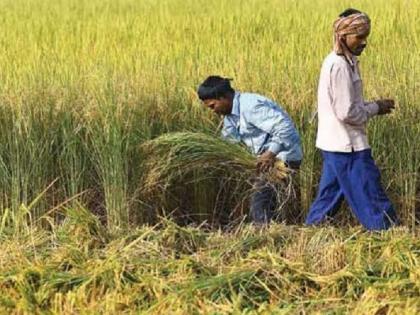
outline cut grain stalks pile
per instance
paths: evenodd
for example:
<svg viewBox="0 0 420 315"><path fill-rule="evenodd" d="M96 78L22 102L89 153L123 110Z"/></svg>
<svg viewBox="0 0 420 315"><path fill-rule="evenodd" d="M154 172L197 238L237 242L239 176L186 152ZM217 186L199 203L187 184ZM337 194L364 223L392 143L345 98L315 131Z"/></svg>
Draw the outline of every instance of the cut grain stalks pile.
<svg viewBox="0 0 420 315"><path fill-rule="evenodd" d="M219 188L214 196L218 199L224 199L223 194L233 195L238 204L249 198L254 188L254 182L261 179L274 186L278 192L278 200L284 200L285 194L289 194L288 190L292 171L287 168L282 161L277 161L272 169L264 174L258 174L256 166L257 159L241 144L233 143L214 135L198 132L176 132L162 135L152 140L145 142L142 146L145 158L145 171L142 186L142 195L145 200L158 199L161 203L175 194L184 194L184 191L173 191L180 187L190 187L194 189L199 186ZM203 200L209 192L207 188L196 195L197 200ZM212 201L215 205L218 200Z"/></svg>
<svg viewBox="0 0 420 315"><path fill-rule="evenodd" d="M416 314L420 309L420 249L419 232L400 228L380 233L365 232L360 229L338 229L331 227L305 228L275 224L264 230L259 230L247 225L239 226L229 231L208 231L195 227L182 227L169 220L164 220L155 227L147 226L112 234L87 209L71 208L61 214L66 217L61 224L54 224L52 218L44 217L52 224L49 231L30 228L17 236L13 231L1 231L0 236L0 313L84 314L217 314L326 314Z"/></svg>

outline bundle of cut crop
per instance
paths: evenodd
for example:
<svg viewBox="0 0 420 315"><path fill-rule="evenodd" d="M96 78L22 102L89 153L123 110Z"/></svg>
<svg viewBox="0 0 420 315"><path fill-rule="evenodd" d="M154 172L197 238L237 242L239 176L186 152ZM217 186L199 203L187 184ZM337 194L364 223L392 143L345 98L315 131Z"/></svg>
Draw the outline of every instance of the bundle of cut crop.
<svg viewBox="0 0 420 315"><path fill-rule="evenodd" d="M146 163L146 171L144 179L143 188L146 191L155 190L157 186L163 189L169 186L177 179L181 178L187 174L201 174L196 180L204 180L207 178L214 178L215 174L222 179L240 181L248 181L254 177L258 176L262 176L269 182L275 184L288 176L289 172L286 166L280 161L276 162L274 167L267 173L257 175L256 163L257 159L242 145L230 142L216 136L210 135L204 133L188 132L165 133L159 137L149 141L145 142L142 146L147 158Z"/></svg>

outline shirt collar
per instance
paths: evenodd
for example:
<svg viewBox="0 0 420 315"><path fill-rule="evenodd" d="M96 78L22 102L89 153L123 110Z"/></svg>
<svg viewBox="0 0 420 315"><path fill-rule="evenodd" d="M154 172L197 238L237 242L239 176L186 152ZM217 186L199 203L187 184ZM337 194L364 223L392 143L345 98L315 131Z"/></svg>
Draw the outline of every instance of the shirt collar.
<svg viewBox="0 0 420 315"><path fill-rule="evenodd" d="M235 94L233 100L231 115L239 116L240 114L240 92L235 92Z"/></svg>
<svg viewBox="0 0 420 315"><path fill-rule="evenodd" d="M345 55L339 55L334 51L335 54L344 58L351 67L353 70L353 72L356 66L357 68L359 61L358 59L357 56L353 55L352 54L350 58L349 58Z"/></svg>

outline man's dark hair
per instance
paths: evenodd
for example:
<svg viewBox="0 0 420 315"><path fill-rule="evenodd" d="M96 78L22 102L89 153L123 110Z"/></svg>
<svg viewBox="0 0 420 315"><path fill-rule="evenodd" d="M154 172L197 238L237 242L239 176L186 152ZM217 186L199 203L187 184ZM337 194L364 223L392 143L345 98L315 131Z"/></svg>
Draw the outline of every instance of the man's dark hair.
<svg viewBox="0 0 420 315"><path fill-rule="evenodd" d="M230 82L233 79L225 78L218 76L213 75L206 78L200 85L197 92L199 97L201 100L212 99L217 99L228 96L235 93L234 89L231 87Z"/></svg>
<svg viewBox="0 0 420 315"><path fill-rule="evenodd" d="M339 14L339 17L347 17L353 14L362 13L362 12L356 9L352 8L349 8L343 11L343 12Z"/></svg>

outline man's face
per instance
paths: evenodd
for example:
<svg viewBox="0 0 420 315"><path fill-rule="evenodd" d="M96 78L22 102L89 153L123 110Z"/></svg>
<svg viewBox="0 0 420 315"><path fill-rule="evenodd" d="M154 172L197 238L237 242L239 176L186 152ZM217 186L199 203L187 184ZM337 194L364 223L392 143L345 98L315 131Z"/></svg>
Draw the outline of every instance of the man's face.
<svg viewBox="0 0 420 315"><path fill-rule="evenodd" d="M370 31L365 32L367 33L361 34L354 34L346 35L345 40L345 42L348 48L354 55L359 56L361 55L367 44L367 39L370 33Z"/></svg>
<svg viewBox="0 0 420 315"><path fill-rule="evenodd" d="M204 106L208 108L218 115L226 115L231 114L232 108L232 102L229 98L225 97L222 97L218 99L207 99L203 101Z"/></svg>

